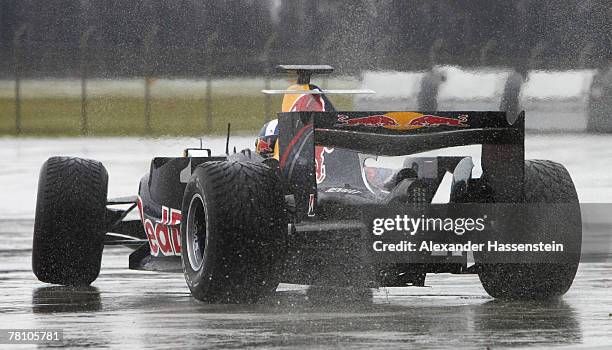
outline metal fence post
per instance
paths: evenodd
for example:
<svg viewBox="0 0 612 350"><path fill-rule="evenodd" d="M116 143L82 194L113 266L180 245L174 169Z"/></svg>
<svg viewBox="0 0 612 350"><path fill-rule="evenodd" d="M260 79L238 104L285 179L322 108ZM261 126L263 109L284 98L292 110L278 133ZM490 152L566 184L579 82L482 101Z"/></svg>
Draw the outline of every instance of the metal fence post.
<svg viewBox="0 0 612 350"><path fill-rule="evenodd" d="M145 76L144 81L144 124L145 134L150 135L152 132L151 121L151 117L150 94L150 84L151 84L149 76Z"/></svg>
<svg viewBox="0 0 612 350"><path fill-rule="evenodd" d="M273 33L268 39L265 44L263 52L264 56L264 63L265 67L264 69L265 73L264 80L264 89L270 89L271 79L270 55L270 51L274 42L276 41L276 33ZM264 123L266 123L270 120L271 108L271 96L268 94L264 94Z"/></svg>
<svg viewBox="0 0 612 350"><path fill-rule="evenodd" d="M25 33L28 28L28 24L23 24L15 33L13 43L14 64L15 84L15 89L14 93L15 97L15 130L17 135L20 135L22 131L21 118L22 120L21 109L21 85L22 63L22 44L21 40Z"/></svg>
<svg viewBox="0 0 612 350"><path fill-rule="evenodd" d="M90 37L94 30L94 27L89 26L86 31L82 34L80 42L80 58L81 60L80 65L81 87L81 135L87 135L90 133L88 124L87 113L87 90L88 68L88 41Z"/></svg>
<svg viewBox="0 0 612 350"><path fill-rule="evenodd" d="M214 43L217 38L217 33L213 32L207 39L206 50L206 63L207 67L206 80L205 103L205 132L212 132L213 128L213 121L212 98L212 85L213 63L213 55Z"/></svg>
<svg viewBox="0 0 612 350"><path fill-rule="evenodd" d="M205 102L205 109L206 121L205 132L212 132L213 123L212 118L212 82L210 69L209 67L206 78Z"/></svg>
<svg viewBox="0 0 612 350"><path fill-rule="evenodd" d="M335 51L332 46L336 41L332 42L328 36L324 36L322 46L321 44L322 50L321 48L319 56L321 59L319 64L331 64L330 59L330 54L328 53ZM321 88L326 89L328 86L328 80L329 74L325 74L321 76Z"/></svg>
<svg viewBox="0 0 612 350"><path fill-rule="evenodd" d="M149 30L144 39L145 68L144 87L144 112L145 132L148 136L152 133L151 116L151 91L150 91L152 79L152 66L150 61L151 53L151 46L154 39L157 34L159 27L156 25L152 25Z"/></svg>

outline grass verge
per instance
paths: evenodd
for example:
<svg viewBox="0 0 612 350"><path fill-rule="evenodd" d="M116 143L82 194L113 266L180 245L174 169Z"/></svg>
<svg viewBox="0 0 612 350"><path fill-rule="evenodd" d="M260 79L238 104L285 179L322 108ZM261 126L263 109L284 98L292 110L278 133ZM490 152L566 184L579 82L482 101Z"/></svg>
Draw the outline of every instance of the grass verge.
<svg viewBox="0 0 612 350"><path fill-rule="evenodd" d="M87 100L87 116L89 135L96 136L191 136L207 134L225 134L228 122L232 123L232 130L238 133L246 133L257 132L264 123L265 98L261 96L212 96L212 128L208 130L206 120L206 104L204 98L151 98L151 133L146 133L144 112L145 106L143 98L117 97L94 97ZM21 135L32 136L81 136L81 104L79 98L38 98L21 100ZM15 100L6 98L0 98L0 135L17 135L15 119ZM334 96L335 107L340 110L350 110L352 107L351 96ZM280 109L282 96L273 96L270 100L271 119Z"/></svg>

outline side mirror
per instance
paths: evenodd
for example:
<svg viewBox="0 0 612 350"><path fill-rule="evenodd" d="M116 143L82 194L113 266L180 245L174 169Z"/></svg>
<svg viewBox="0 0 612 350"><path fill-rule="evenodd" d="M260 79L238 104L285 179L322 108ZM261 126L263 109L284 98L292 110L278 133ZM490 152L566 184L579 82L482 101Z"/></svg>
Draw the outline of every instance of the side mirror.
<svg viewBox="0 0 612 350"><path fill-rule="evenodd" d="M212 153L211 149L197 148L188 148L184 150L183 155L185 157L211 157Z"/></svg>

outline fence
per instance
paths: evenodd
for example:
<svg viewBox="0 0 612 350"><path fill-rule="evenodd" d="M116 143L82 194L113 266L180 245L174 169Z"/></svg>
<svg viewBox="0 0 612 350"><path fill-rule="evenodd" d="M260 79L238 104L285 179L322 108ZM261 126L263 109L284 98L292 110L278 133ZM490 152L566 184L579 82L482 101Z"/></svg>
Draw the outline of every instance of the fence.
<svg viewBox="0 0 612 350"><path fill-rule="evenodd" d="M16 92L17 83L13 80L0 80L0 135L176 135L197 135L224 132L228 122L232 123L232 130L253 132L259 130L263 124L280 112L281 96L264 95L259 91L265 88L281 89L287 87L288 80L270 75L257 77L186 79L173 79L149 77L128 79L19 79L19 87ZM353 77L341 76L322 82L338 88L355 88L359 81ZM352 99L348 96L334 96L334 103L341 109L352 109Z"/></svg>
<svg viewBox="0 0 612 350"><path fill-rule="evenodd" d="M0 68L0 134L25 135L177 135L224 132L227 122L234 122L233 130L256 130L273 116L280 106L280 98L262 95L258 92L276 83L279 88L286 87L286 82L275 81L273 67L281 62L304 63L316 63L325 58L316 51L304 49L286 50L279 46L277 35L271 33L260 48L238 49L218 44L217 32L209 33L204 48L188 47L174 47L161 55L156 38L160 29L152 24L142 36L142 45L126 47L118 46L108 47L98 41L101 28L90 26L83 28L79 34L78 48L54 47L52 42L31 41L32 29L29 24L22 24L14 33L10 49L0 51L0 60L9 64ZM159 84L178 80L193 88L185 94L169 96L157 92ZM241 93L230 93L226 87L216 87L218 81L226 85L231 77L249 82L247 91L238 84L228 84ZM115 81L117 90L98 93L101 85L112 85ZM343 74L359 74L355 70L344 69ZM79 82L78 94L73 93L75 81ZM322 45L329 48L332 44L324 40ZM63 77L52 81L47 77ZM177 63L174 70L172 62Z"/></svg>
<svg viewBox="0 0 612 350"><path fill-rule="evenodd" d="M253 78L188 80L182 79L157 79L151 76L139 79L106 80L102 79L51 79L41 80L21 79L17 81L0 81L0 134L29 135L173 135L219 133L224 131L227 122L231 122L234 130L257 130L280 109L280 96L269 97L261 94L259 90L270 87L281 88L283 80L260 77Z"/></svg>
<svg viewBox="0 0 612 350"><path fill-rule="evenodd" d="M425 68L433 62L459 65L463 63L496 65L489 53L493 44L487 43L454 61L452 56L444 55L437 40L428 52L415 51L399 60L400 53L370 56L362 54L342 56L331 37L319 43L319 50L301 48L288 50L284 47L275 34L270 35L263 45L257 48L239 49L219 45L215 31L209 34L204 48L171 47L162 56L155 39L160 29L155 25L149 26L139 47L106 47L92 42L100 29L92 26L86 27L80 32L78 48L69 50L49 47L36 52L45 52L44 56L33 54L32 46L49 44L27 42L31 29L26 23L15 30L10 50L0 50L0 60L11 63L12 79L3 81L5 93L0 90L0 133L20 135L40 134L71 135L180 135L224 132L227 122L233 122L238 130L255 130L272 117L280 104L278 99L257 94L260 89L270 88L274 81L271 67L278 63L332 63L347 77L361 76L361 68L378 67L408 71ZM44 98L44 93L34 96L28 94L28 88L35 83L30 79L50 76L72 77L53 84L44 81L40 84L52 91L60 89L59 98ZM198 91L169 97L158 92L159 86L180 78L185 83ZM139 85L135 93L97 93L96 89L108 78L130 86ZM226 83L227 78L240 75L240 80L250 80L250 90L237 94L228 93L223 86L216 88L217 82ZM529 61L532 66L558 64L563 58L550 56L552 61L544 62L542 58L550 57L545 51L533 49ZM79 94L64 94L60 91L74 82L79 81ZM351 108L352 100L341 98L338 104ZM508 57L496 64L510 64L518 57ZM570 65L579 66L589 60L576 58ZM257 71L259 78L243 78ZM175 70L171 62L182 62ZM232 87L240 90L240 83ZM127 80L116 77L133 77ZM591 51L585 49L585 57ZM535 48L547 46L538 44ZM348 84L355 83L350 78Z"/></svg>
<svg viewBox="0 0 612 350"><path fill-rule="evenodd" d="M70 56L52 60L66 62L67 67L78 67L77 71L71 70L65 71L60 67L55 67L55 73L73 78L54 80L29 78L48 75L35 69L37 65L35 57L28 57L24 47L31 46L24 42L30 28L24 24L15 33L11 58L14 74L14 79L0 81L0 133L21 135L26 134L140 134L144 135L171 134L214 133L224 129L226 121L239 122L238 129L251 130L258 128L273 116L275 99L258 93L261 89L270 88L273 80L272 61L275 35L270 36L263 48L263 54L253 59L226 49L215 50L216 34L209 36L207 46L209 50L177 49L175 54L198 62L192 66L193 74L188 76L193 80L181 80L181 75L158 71L152 48L158 27L152 26L144 39L142 48L144 60L139 64L126 64L126 76L139 76L141 78L105 80L103 61L112 63L112 59L98 59L108 51L104 48L90 46L90 40L96 31L95 27L87 27L81 35L78 57ZM232 87L241 93L232 93L221 87L219 95L215 90L215 81L220 80L228 86L228 77L238 72L227 71L228 65L232 65L232 61L244 64L246 60L259 67L260 78L239 78L239 80L248 80L252 92L240 88L241 83L234 83ZM184 96L174 94L171 99L167 95L156 96L156 87L161 80L166 82L177 79L192 88ZM131 120L125 128L113 128L105 124L117 122L117 116L100 116L95 109L106 109L106 113L118 113ZM112 85L113 80L116 84L117 91L106 91L100 94L92 93L90 83ZM178 106L179 114L191 114L175 121L174 127L167 122L155 125L155 118L177 118L171 114ZM138 58L134 51L128 48L113 56L129 60ZM77 99L79 104L78 129L74 125L74 105ZM142 90L134 95L136 80L140 80ZM78 96L74 94L74 83L77 79L80 86ZM23 93L29 87L37 90L38 94ZM57 119L56 125L45 123L44 119ZM58 90L61 93L49 94L45 89ZM222 56L223 68L215 67ZM215 121L216 115L223 115L222 120ZM66 52L59 50L57 54L64 57ZM32 121L32 114L37 115L37 121ZM15 106L12 113L10 105ZM63 111L68 115L60 115Z"/></svg>

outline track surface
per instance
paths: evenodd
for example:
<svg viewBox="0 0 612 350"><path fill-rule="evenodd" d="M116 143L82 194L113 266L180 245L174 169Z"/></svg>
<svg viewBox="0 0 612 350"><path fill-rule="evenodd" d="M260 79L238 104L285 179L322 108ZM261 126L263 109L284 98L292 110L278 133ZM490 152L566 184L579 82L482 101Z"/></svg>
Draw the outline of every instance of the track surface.
<svg viewBox="0 0 612 350"><path fill-rule="evenodd" d="M347 290L308 290L306 286L282 285L274 296L255 305L207 305L191 299L182 275L130 271L126 269L128 248L108 247L104 253L102 274L91 288L71 289L39 283L30 271L34 196L38 170L42 161L52 154L70 154L102 159L111 174L111 195L130 194L135 188L137 179L148 167L148 159L153 155L176 155L186 144L185 140L148 141L131 139L16 140L0 138L0 155L6 161L0 173L1 200L0 209L0 328L62 328L65 333L65 344L74 347L113 348L240 348L252 346L314 348L344 347L349 348L431 348L533 346L545 347L568 346L609 348L612 343L612 263L582 263L572 289L562 300L554 302L499 302L487 297L476 276L429 275L425 287L390 288L374 290L367 296ZM530 137L527 141L527 155L531 158L547 158L564 162L574 177L583 202L612 202L612 175L612 137L552 136ZM246 147L253 141L249 138L238 138L235 142ZM212 140L216 149L222 149L223 140ZM609 230L603 229L598 235L609 236Z"/></svg>

